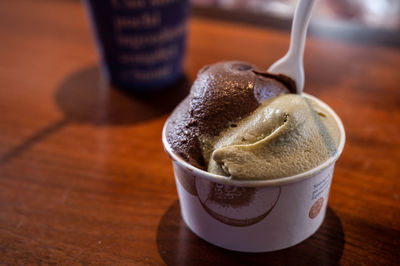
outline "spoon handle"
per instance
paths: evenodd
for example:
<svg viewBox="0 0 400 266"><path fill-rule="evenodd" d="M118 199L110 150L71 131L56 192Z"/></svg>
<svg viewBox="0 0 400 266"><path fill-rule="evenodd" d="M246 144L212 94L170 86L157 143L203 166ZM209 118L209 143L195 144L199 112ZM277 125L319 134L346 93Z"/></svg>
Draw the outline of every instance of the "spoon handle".
<svg viewBox="0 0 400 266"><path fill-rule="evenodd" d="M310 20L312 11L312 7L315 1L316 0L300 0L296 8L292 24L292 30L289 50L288 54L296 58L302 62L303 60L303 56L306 38L308 25Z"/></svg>
<svg viewBox="0 0 400 266"><path fill-rule="evenodd" d="M299 0L295 10L292 25L290 44L289 49L285 56L280 59L273 64L267 71L274 74L283 74L293 79L296 84L297 94L301 94L303 90L304 84L304 79L303 56L306 38L307 30L311 15L312 8L315 0Z"/></svg>

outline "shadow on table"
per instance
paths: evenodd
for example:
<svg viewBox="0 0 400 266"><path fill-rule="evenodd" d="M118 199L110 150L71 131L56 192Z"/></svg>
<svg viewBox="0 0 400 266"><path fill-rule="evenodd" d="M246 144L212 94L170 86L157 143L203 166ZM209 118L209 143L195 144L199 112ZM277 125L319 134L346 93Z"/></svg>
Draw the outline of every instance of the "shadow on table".
<svg viewBox="0 0 400 266"><path fill-rule="evenodd" d="M275 265L337 265L342 255L345 241L345 237L341 222L339 218L332 209L328 207L325 220L319 230L311 237L299 244L290 248L279 251L262 253L248 253L229 251L209 244L195 235L190 230L185 224L181 217L179 202L175 201L164 214L159 223L157 234L157 245L159 253L161 257L167 265L203 265L212 263L214 265L252 265L265 264L269 263Z"/></svg>
<svg viewBox="0 0 400 266"><path fill-rule="evenodd" d="M80 70L65 79L56 91L55 98L56 102L64 113L66 118L72 122L93 124L99 126L130 124L144 121L159 117L170 112L189 92L189 83L185 76L179 80L174 84L160 91L143 93L133 93L120 90L110 87L101 77L99 70L96 66L91 66Z"/></svg>
<svg viewBox="0 0 400 266"><path fill-rule="evenodd" d="M78 71L67 77L56 90L55 97L56 102L64 114L63 118L50 124L36 132L6 153L0 156L0 166L4 165L12 159L19 156L23 152L44 139L48 136L58 131L70 123L85 123L97 126L111 126L132 124L153 119L169 113L189 92L189 83L186 77L182 78L175 83L161 91L149 93L129 93L110 87L107 83L102 80L99 70L96 66L89 66Z"/></svg>

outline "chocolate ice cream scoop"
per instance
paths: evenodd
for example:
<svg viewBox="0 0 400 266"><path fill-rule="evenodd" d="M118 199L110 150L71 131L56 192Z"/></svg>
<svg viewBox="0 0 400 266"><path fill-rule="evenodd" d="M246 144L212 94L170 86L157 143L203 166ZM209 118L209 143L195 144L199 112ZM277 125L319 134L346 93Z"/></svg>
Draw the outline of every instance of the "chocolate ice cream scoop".
<svg viewBox="0 0 400 266"><path fill-rule="evenodd" d="M194 166L205 169L207 165L209 147L212 139L219 135L222 131L230 127L235 127L237 122L248 115L253 111L264 101L270 98L286 93L295 92L294 82L287 77L280 75L274 75L259 71L255 66L247 63L235 61L222 62L207 66L200 70L188 96L174 111L171 116L169 125L167 129L167 139L174 151L185 160Z"/></svg>

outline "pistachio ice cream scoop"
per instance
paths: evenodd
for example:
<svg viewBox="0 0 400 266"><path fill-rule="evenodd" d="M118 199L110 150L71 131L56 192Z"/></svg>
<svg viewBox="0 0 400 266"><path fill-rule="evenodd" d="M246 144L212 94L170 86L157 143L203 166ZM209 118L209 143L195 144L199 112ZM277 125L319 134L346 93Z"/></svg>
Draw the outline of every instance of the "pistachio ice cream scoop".
<svg viewBox="0 0 400 266"><path fill-rule="evenodd" d="M334 119L328 112L311 100L296 94L285 94L266 101L251 114L220 134L212 142L203 152L205 156L209 156L208 171L216 174L228 176L233 179L248 180L273 179L299 174L318 166L336 153L340 135L339 129Z"/></svg>

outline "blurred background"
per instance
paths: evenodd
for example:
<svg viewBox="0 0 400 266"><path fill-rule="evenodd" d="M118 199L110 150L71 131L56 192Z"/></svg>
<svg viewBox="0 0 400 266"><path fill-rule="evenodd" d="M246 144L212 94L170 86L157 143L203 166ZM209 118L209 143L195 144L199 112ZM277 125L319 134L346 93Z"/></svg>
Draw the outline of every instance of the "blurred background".
<svg viewBox="0 0 400 266"><path fill-rule="evenodd" d="M352 22L374 28L391 29L398 29L400 25L400 0L318 0L314 12L314 17L321 20L333 21ZM195 6L200 7L216 7L225 10L232 10L239 9L254 13L270 15L285 18L290 18L294 10L297 0L192 0Z"/></svg>
<svg viewBox="0 0 400 266"><path fill-rule="evenodd" d="M311 34L325 35L364 42L365 41L380 42L386 44L400 46L400 0L318 0L315 4L310 30ZM195 14L210 16L218 18L230 19L265 26L274 26L280 28L290 29L292 15L296 6L297 0L192 0Z"/></svg>

